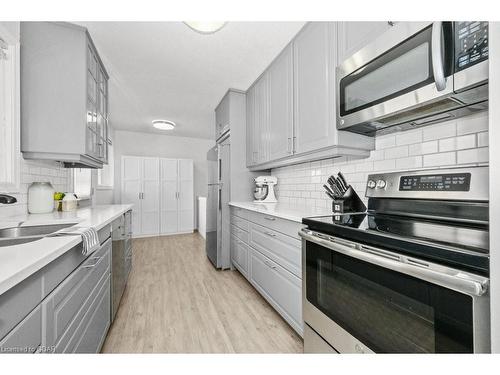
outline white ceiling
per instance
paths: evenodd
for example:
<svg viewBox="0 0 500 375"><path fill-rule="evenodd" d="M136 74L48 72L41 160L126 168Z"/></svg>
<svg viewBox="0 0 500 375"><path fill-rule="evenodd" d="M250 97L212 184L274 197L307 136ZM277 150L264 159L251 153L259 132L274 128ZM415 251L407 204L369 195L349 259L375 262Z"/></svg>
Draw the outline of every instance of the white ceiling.
<svg viewBox="0 0 500 375"><path fill-rule="evenodd" d="M109 87L110 95L110 123L116 129L160 133L150 125L153 119L167 119L177 123L177 129L162 134L210 139L214 137L214 109L228 88L246 90L283 48L303 26L304 22L230 22L219 32L209 35L198 34L181 22L82 22L78 24L87 27L110 75Z"/></svg>

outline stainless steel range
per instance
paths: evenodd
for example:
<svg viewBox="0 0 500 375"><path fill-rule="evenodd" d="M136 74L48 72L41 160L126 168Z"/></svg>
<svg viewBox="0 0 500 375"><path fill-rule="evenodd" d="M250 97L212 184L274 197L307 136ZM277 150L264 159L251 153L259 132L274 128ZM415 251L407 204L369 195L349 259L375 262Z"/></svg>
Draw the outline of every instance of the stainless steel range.
<svg viewBox="0 0 500 375"><path fill-rule="evenodd" d="M305 352L375 353L490 353L488 183L488 167L473 167L404 172L370 175L367 182L368 212L302 219L307 226L300 233L303 240L303 304Z"/></svg>

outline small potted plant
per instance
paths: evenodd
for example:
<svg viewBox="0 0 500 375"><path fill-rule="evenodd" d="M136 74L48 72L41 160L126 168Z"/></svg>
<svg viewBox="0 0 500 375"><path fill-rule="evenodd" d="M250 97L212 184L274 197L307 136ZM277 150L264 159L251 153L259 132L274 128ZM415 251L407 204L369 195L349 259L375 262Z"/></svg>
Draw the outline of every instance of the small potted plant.
<svg viewBox="0 0 500 375"><path fill-rule="evenodd" d="M65 193L61 192L55 192L54 194L54 198L55 210L58 211L62 211L62 201L65 196Z"/></svg>

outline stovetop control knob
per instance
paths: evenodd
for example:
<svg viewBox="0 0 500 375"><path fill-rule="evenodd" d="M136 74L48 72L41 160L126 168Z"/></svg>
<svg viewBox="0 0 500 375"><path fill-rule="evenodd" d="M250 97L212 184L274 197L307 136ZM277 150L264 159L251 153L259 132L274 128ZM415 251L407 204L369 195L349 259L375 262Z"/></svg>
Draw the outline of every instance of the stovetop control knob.
<svg viewBox="0 0 500 375"><path fill-rule="evenodd" d="M381 189L385 188L386 184L387 183L383 180L378 180L376 184L376 187L380 189Z"/></svg>
<svg viewBox="0 0 500 375"><path fill-rule="evenodd" d="M372 189L376 187L376 182L372 180L368 180L367 185L368 188Z"/></svg>

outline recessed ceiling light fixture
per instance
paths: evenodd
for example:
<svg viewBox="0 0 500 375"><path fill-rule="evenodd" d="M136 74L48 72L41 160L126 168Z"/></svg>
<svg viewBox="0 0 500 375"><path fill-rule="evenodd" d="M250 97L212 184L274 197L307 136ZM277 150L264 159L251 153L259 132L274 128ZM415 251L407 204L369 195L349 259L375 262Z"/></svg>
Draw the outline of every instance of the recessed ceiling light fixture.
<svg viewBox="0 0 500 375"><path fill-rule="evenodd" d="M170 130L174 129L176 125L174 122L166 120L154 120L152 121L153 127L154 127L161 130Z"/></svg>
<svg viewBox="0 0 500 375"><path fill-rule="evenodd" d="M225 26L227 22L219 22L211 21L213 22L199 21L184 21L185 24L193 30L199 33L204 34L212 34L220 30Z"/></svg>

